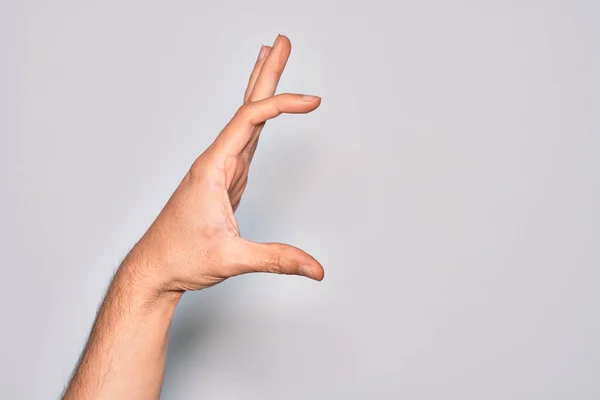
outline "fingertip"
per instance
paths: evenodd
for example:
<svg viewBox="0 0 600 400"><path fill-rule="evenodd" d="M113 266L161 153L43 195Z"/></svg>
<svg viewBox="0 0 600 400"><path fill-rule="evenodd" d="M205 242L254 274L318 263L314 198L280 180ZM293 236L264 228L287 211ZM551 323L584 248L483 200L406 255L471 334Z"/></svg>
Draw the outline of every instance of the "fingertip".
<svg viewBox="0 0 600 400"><path fill-rule="evenodd" d="M288 53L291 51L291 43L288 37L284 35L280 34L279 33L273 44L273 49L274 49Z"/></svg>
<svg viewBox="0 0 600 400"><path fill-rule="evenodd" d="M321 281L324 279L324 270L322 266L318 266L320 267L316 268L316 280L320 282Z"/></svg>
<svg viewBox="0 0 600 400"><path fill-rule="evenodd" d="M303 266L300 266L298 271L301 276L304 276L317 281L322 281L324 277L324 272L323 268L319 265L320 266L305 265L301 265Z"/></svg>
<svg viewBox="0 0 600 400"><path fill-rule="evenodd" d="M318 108L321 104L322 99L318 96L306 95L302 95L301 99L304 102L311 104L313 110L314 109Z"/></svg>
<svg viewBox="0 0 600 400"><path fill-rule="evenodd" d="M259 61L261 70L268 56L271 54L272 48L272 47L267 45L263 45L261 50L263 54L260 60Z"/></svg>
<svg viewBox="0 0 600 400"><path fill-rule="evenodd" d="M266 53L266 49L264 45L260 47L259 53L257 58L257 62L260 62L265 57Z"/></svg>
<svg viewBox="0 0 600 400"><path fill-rule="evenodd" d="M301 97L303 101L312 102L320 102L321 100L322 99L318 96L310 95L302 95L302 97Z"/></svg>
<svg viewBox="0 0 600 400"><path fill-rule="evenodd" d="M318 108L321 104L321 97L317 96L313 96L303 95L302 98L302 102L308 106L309 108L308 107L309 112L314 110Z"/></svg>
<svg viewBox="0 0 600 400"><path fill-rule="evenodd" d="M276 38L274 43L278 45L284 45L291 46L291 44L290 40L286 35L279 33Z"/></svg>

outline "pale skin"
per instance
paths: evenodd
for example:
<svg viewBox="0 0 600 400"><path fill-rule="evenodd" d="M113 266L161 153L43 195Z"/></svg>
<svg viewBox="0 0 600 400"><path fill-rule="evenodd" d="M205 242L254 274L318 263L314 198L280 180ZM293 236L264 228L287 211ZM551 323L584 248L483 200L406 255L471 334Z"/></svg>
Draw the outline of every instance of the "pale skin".
<svg viewBox="0 0 600 400"><path fill-rule="evenodd" d="M319 281L323 279L324 272L320 263L309 254L293 246L279 243L255 243L241 237L234 214L246 186L250 164L265 122L283 113L308 113L320 106L320 97L295 94L274 94L291 51L291 44L285 36L279 35L272 46L263 46L250 77L243 104L232 119L205 152L198 157L155 221L127 256L117 271L101 307L80 362L64 395L63 399L159 399L167 354L169 325L176 307L184 291L205 289L234 276L254 272L300 275Z"/></svg>

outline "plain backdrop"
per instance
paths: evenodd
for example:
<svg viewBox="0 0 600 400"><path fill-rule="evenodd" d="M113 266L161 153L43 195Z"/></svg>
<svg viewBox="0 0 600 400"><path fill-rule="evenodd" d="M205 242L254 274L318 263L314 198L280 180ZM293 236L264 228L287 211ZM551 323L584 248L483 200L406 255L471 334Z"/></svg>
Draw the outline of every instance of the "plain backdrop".
<svg viewBox="0 0 600 400"><path fill-rule="evenodd" d="M107 0L1 1L0 12L0 174L1 180L0 399L57 399L75 366L105 290L116 267L153 220L195 158L208 146L238 107L260 45L272 43L278 33L289 35L294 49L278 90L322 95L322 108L307 116L283 116L267 124L251 170L250 182L237 215L243 235L257 241L284 241L306 249L324 264L327 276L321 284L298 277L255 275L235 278L206 291L186 294L173 319L163 399L600 399L600 27L600 3L593 1L289 1Z"/></svg>

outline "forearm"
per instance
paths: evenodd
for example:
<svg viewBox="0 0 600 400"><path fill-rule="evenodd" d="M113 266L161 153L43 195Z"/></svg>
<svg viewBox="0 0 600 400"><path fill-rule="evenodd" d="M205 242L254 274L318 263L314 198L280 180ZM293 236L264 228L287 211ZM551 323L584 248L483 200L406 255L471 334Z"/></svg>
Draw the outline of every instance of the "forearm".
<svg viewBox="0 0 600 400"><path fill-rule="evenodd" d="M161 292L148 282L149 278L137 275L135 263L126 261L119 269L112 282L99 312L84 353L63 399L159 399L167 352L168 332L172 316L182 292Z"/></svg>

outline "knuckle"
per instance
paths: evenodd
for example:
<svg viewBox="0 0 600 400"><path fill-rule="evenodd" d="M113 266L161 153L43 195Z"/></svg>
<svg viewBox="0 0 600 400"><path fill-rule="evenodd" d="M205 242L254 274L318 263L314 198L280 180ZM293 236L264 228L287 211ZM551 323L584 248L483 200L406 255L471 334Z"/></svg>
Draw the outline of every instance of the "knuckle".
<svg viewBox="0 0 600 400"><path fill-rule="evenodd" d="M214 145L211 145L207 150L194 161L187 173L185 179L186 181L199 182L203 182L209 179L211 169L211 165L214 161L214 153L212 149Z"/></svg>
<svg viewBox="0 0 600 400"><path fill-rule="evenodd" d="M190 168L186 176L186 180L193 182L203 181L206 176L206 169L201 161L195 161Z"/></svg>
<svg viewBox="0 0 600 400"><path fill-rule="evenodd" d="M272 108L271 113L275 115L277 114L281 114L283 112L285 100L287 100L284 98L278 98L277 101L274 101L271 107Z"/></svg>
<svg viewBox="0 0 600 400"><path fill-rule="evenodd" d="M266 257L264 261L264 265L266 270L271 273L282 274L282 255L278 252L270 252Z"/></svg>
<svg viewBox="0 0 600 400"><path fill-rule="evenodd" d="M236 114L240 120L244 121L251 124L253 123L254 112L254 108L252 104L250 103L246 103L241 106L238 110Z"/></svg>

